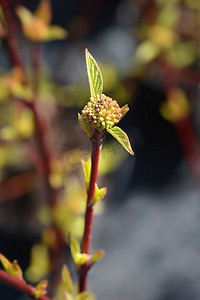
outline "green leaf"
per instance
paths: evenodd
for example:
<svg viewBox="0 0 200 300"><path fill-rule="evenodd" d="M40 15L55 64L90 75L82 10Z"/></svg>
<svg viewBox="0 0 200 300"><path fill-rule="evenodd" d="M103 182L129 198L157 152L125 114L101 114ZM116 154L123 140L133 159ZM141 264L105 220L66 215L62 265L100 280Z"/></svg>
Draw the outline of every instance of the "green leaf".
<svg viewBox="0 0 200 300"><path fill-rule="evenodd" d="M99 261L100 260L105 256L105 251L101 249L99 250L94 254L93 253L92 257L90 261L91 266L92 265Z"/></svg>
<svg viewBox="0 0 200 300"><path fill-rule="evenodd" d="M17 261L15 261L17 260L13 261L10 274L11 275L16 278L20 280L23 280L23 274L21 269L20 266L19 266Z"/></svg>
<svg viewBox="0 0 200 300"><path fill-rule="evenodd" d="M91 256L91 255L84 253L76 253L73 258L76 265L82 265L86 263L86 262L90 260Z"/></svg>
<svg viewBox="0 0 200 300"><path fill-rule="evenodd" d="M52 13L50 0L41 0L34 14L34 16L42 21L46 24L49 25L51 23L52 17Z"/></svg>
<svg viewBox="0 0 200 300"><path fill-rule="evenodd" d="M94 197L91 202L91 205L94 205L95 204L102 199L105 195L107 191L107 188L103 188L99 189L96 183L95 186L95 193Z"/></svg>
<svg viewBox="0 0 200 300"><path fill-rule="evenodd" d="M90 176L91 172L91 159L86 160L88 161L81 160L82 167L85 181L87 192L89 189Z"/></svg>
<svg viewBox="0 0 200 300"><path fill-rule="evenodd" d="M37 299L41 297L41 296L46 294L46 290L48 283L46 280L44 280L40 282L36 287L34 291L34 297Z"/></svg>
<svg viewBox="0 0 200 300"><path fill-rule="evenodd" d="M11 263L4 255L0 254L0 260L6 272L10 272L9 271L11 267Z"/></svg>
<svg viewBox="0 0 200 300"><path fill-rule="evenodd" d="M74 299L72 295L69 293L65 291L63 294L64 300L73 300Z"/></svg>
<svg viewBox="0 0 200 300"><path fill-rule="evenodd" d="M73 290L73 283L68 269L66 265L64 265L62 271L62 280L65 290L71 294L72 294Z"/></svg>
<svg viewBox="0 0 200 300"><path fill-rule="evenodd" d="M0 254L0 260L6 272L10 275L20 280L23 280L23 274L21 269L18 264L16 260L11 263L4 255Z"/></svg>
<svg viewBox="0 0 200 300"><path fill-rule="evenodd" d="M100 95L102 94L103 90L103 82L102 75L100 69L95 60L92 56L87 49L85 50L86 64L88 77L90 89L91 97L95 97L97 94Z"/></svg>
<svg viewBox="0 0 200 300"><path fill-rule="evenodd" d="M34 18L33 14L27 9L26 8L22 6L18 6L17 11L16 9L16 13L20 20L23 26L25 26L29 25L33 22Z"/></svg>
<svg viewBox="0 0 200 300"><path fill-rule="evenodd" d="M86 263L91 257L91 255L85 253L81 253L80 245L78 240L75 238L71 238L70 241L70 248L73 259L76 265L82 265Z"/></svg>
<svg viewBox="0 0 200 300"><path fill-rule="evenodd" d="M73 257L75 255L73 254L80 253L81 249L80 251L80 246L79 241L75 238L74 237L72 238L71 236L70 241L70 249Z"/></svg>
<svg viewBox="0 0 200 300"><path fill-rule="evenodd" d="M65 39L68 35L67 31L64 29L58 26L54 25L50 26L46 32L46 33L43 40L46 41L57 40L61 39Z"/></svg>
<svg viewBox="0 0 200 300"><path fill-rule="evenodd" d="M123 118L129 110L128 104L124 105L122 108L121 106L121 110L122 118Z"/></svg>
<svg viewBox="0 0 200 300"><path fill-rule="evenodd" d="M96 298L91 294L90 294L86 291L79 293L75 298L74 300L93 300Z"/></svg>
<svg viewBox="0 0 200 300"><path fill-rule="evenodd" d="M85 121L79 113L78 114L78 120L81 127L88 135L91 139L92 135L89 127Z"/></svg>
<svg viewBox="0 0 200 300"><path fill-rule="evenodd" d="M106 130L122 145L127 152L128 152L132 155L134 155L134 153L131 146L129 139L126 133L120 128L116 126L115 126L112 128Z"/></svg>

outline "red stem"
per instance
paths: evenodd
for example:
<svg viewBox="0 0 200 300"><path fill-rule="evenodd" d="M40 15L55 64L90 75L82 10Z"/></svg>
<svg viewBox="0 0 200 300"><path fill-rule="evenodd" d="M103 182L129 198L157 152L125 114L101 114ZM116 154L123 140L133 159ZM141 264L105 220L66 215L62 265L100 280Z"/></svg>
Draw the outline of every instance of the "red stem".
<svg viewBox="0 0 200 300"><path fill-rule="evenodd" d="M17 44L14 31L14 27L10 11L9 7L6 0L0 0L0 4L1 4L4 15L6 21L7 29L7 34L4 40L5 44L6 47L9 54L9 56L13 65L21 70L23 76L24 82L25 84L27 81L27 79L22 62L18 51Z"/></svg>
<svg viewBox="0 0 200 300"><path fill-rule="evenodd" d="M39 84L40 66L41 53L40 44L39 42L34 42L32 46L32 61L33 79L33 89L36 95L38 92Z"/></svg>
<svg viewBox="0 0 200 300"><path fill-rule="evenodd" d="M50 174L50 166L53 155L50 149L49 137L47 125L44 118L42 114L42 110L37 100L35 99L32 103L32 110L34 114L35 119L35 123L36 131L38 135L40 151L41 151L42 159L44 162L44 171L47 179L47 181Z"/></svg>
<svg viewBox="0 0 200 300"><path fill-rule="evenodd" d="M93 218L93 207L91 206L91 202L94 196L95 192L95 185L97 181L98 171L98 167L99 159L102 143L102 134L97 130L95 130L94 137L92 140L91 166L91 172L89 189L88 191L87 204L85 216L85 225L83 238L81 248L81 252L84 253L88 254L90 253L91 243L92 232ZM87 263L82 266L81 266L80 270L79 291L81 292L85 290L86 286L87 276L89 268Z"/></svg>
<svg viewBox="0 0 200 300"><path fill-rule="evenodd" d="M196 181L198 188L200 185L200 174L199 169L200 155L200 151L198 143L195 132L193 126L189 117L182 120L175 122L174 125L175 127L183 150L191 173Z"/></svg>
<svg viewBox="0 0 200 300"><path fill-rule="evenodd" d="M14 288L30 297L30 298L35 299L34 294L35 289L34 287L27 284L25 283L27 282L18 279L14 277L13 277L4 271L2 270L0 270L0 282L1 282L10 286L13 288ZM44 295L36 299L41 300L49 300L51 299Z"/></svg>

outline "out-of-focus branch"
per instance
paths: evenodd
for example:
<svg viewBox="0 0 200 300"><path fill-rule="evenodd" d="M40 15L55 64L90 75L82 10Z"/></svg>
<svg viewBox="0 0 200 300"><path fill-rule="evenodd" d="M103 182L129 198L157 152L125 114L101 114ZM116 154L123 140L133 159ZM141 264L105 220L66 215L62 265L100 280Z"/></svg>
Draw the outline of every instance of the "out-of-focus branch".
<svg viewBox="0 0 200 300"><path fill-rule="evenodd" d="M32 286L28 285L25 281L21 280L18 279L10 275L4 271L2 270L0 270L0 282L1 282L13 288L14 288L30 297L32 299L36 299L36 298L34 292L35 292L35 288ZM40 300L50 300L50 298L44 295L43 295L38 298L37 299Z"/></svg>

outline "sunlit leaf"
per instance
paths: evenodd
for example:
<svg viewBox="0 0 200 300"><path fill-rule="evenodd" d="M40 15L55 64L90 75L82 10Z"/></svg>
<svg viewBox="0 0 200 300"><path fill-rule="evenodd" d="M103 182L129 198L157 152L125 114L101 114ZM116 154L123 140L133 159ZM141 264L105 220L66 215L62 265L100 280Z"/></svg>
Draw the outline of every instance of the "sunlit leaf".
<svg viewBox="0 0 200 300"><path fill-rule="evenodd" d="M34 15L48 25L49 24L51 23L52 15L51 11L51 7L50 0L40 0L40 2L37 9L36 10L34 14Z"/></svg>
<svg viewBox="0 0 200 300"><path fill-rule="evenodd" d="M157 45L153 42L149 40L148 40L146 41L145 41L138 46L136 53L136 57L139 62L144 64L149 63L155 59L160 53L160 49L158 45Z"/></svg>
<svg viewBox="0 0 200 300"><path fill-rule="evenodd" d="M17 262L18 261L13 261L13 263L10 262L4 255L0 254L0 260L6 272L10 275L20 280L23 280L23 275L22 271Z"/></svg>
<svg viewBox="0 0 200 300"><path fill-rule="evenodd" d="M81 253L80 245L78 240L74 238L71 238L70 241L70 247L72 256L74 261L76 265L82 265L86 263L91 257L90 255L85 253Z"/></svg>
<svg viewBox="0 0 200 300"><path fill-rule="evenodd" d="M9 272L11 268L11 263L4 255L0 254L0 260L6 272Z"/></svg>
<svg viewBox="0 0 200 300"><path fill-rule="evenodd" d="M91 159L89 159L86 161L85 162L82 158L81 162L84 176L86 186L87 192L89 189L90 176L91 172Z"/></svg>
<svg viewBox="0 0 200 300"><path fill-rule="evenodd" d="M76 253L80 253L81 249L80 248L80 244L78 240L76 238L72 237L70 239L70 249L73 257Z"/></svg>
<svg viewBox="0 0 200 300"><path fill-rule="evenodd" d="M122 118L123 118L129 110L128 104L124 105L122 108L121 106L121 110Z"/></svg>
<svg viewBox="0 0 200 300"><path fill-rule="evenodd" d="M86 64L88 77L90 89L91 97L95 97L97 94L100 95L102 94L103 88L103 82L102 75L100 69L95 60L92 56L87 49L85 50Z"/></svg>
<svg viewBox="0 0 200 300"><path fill-rule="evenodd" d="M18 262L15 260L14 262L13 260L11 271L11 275L16 278L20 280L23 280L23 273L19 265L18 266Z"/></svg>
<svg viewBox="0 0 200 300"><path fill-rule="evenodd" d="M68 269L66 265L64 265L62 271L62 280L65 290L71 294L72 294L73 290L73 283Z"/></svg>
<svg viewBox="0 0 200 300"><path fill-rule="evenodd" d="M95 185L95 194L93 199L92 200L91 205L95 205L96 203L102 199L103 199L106 194L107 190L107 188L103 188L99 189L96 183Z"/></svg>
<svg viewBox="0 0 200 300"><path fill-rule="evenodd" d="M112 128L106 130L122 145L127 152L128 152L132 155L134 155L134 153L131 146L129 139L126 133L120 128L116 126L115 126Z"/></svg>
<svg viewBox="0 0 200 300"><path fill-rule="evenodd" d="M46 1L45 0L40 9L39 7L39 11L36 11L36 14L40 14L38 18L37 15L33 15L29 10L22 6L18 7L16 12L22 24L23 31L25 36L29 39L33 41L39 42L42 41L48 41L58 39L62 39L66 38L67 34L66 30L56 25L50 26L46 23L49 23L50 15L47 8L43 12L44 8L43 5L46 6L48 5Z"/></svg>
<svg viewBox="0 0 200 300"><path fill-rule="evenodd" d="M33 22L34 18L33 14L27 9L26 8L22 6L18 6L17 10L16 11L17 15L19 18L23 26L25 26L29 25Z"/></svg>
<svg viewBox="0 0 200 300"><path fill-rule="evenodd" d="M86 291L79 293L75 298L74 300L95 300L95 299L94 295L90 294Z"/></svg>
<svg viewBox="0 0 200 300"><path fill-rule="evenodd" d="M74 261L76 265L82 265L89 261L91 257L91 255L84 253L76 253L73 258L74 258Z"/></svg>
<svg viewBox="0 0 200 300"><path fill-rule="evenodd" d="M46 280L41 281L35 288L34 291L34 297L37 299L43 295L44 295L48 292L46 290L48 283Z"/></svg>
<svg viewBox="0 0 200 300"><path fill-rule="evenodd" d="M64 300L73 300L74 299L72 295L66 291L65 290L63 294Z"/></svg>
<svg viewBox="0 0 200 300"><path fill-rule="evenodd" d="M51 25L53 26L50 26L46 32L46 33L43 38L44 41L57 40L61 39L65 39L68 35L67 31L61 27L55 25Z"/></svg>
<svg viewBox="0 0 200 300"><path fill-rule="evenodd" d="M99 250L94 254L93 254L91 259L90 262L91 265L95 264L97 262L102 259L105 255L105 254L104 250L101 249Z"/></svg>

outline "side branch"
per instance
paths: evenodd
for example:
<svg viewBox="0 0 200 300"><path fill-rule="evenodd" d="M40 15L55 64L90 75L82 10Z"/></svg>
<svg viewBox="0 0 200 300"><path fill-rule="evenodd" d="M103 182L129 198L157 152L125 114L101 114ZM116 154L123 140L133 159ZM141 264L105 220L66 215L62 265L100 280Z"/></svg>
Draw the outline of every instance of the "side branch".
<svg viewBox="0 0 200 300"><path fill-rule="evenodd" d="M18 279L14 277L13 277L4 271L2 270L0 270L0 282L1 282L13 288L14 288L30 297L32 299L36 299L35 297L34 294L35 289L34 287L29 285L24 281ZM51 299L44 295L43 295L38 298L37 299L40 300L49 300Z"/></svg>

